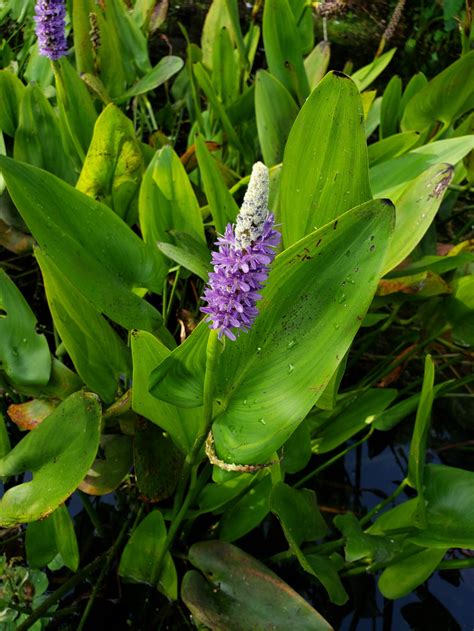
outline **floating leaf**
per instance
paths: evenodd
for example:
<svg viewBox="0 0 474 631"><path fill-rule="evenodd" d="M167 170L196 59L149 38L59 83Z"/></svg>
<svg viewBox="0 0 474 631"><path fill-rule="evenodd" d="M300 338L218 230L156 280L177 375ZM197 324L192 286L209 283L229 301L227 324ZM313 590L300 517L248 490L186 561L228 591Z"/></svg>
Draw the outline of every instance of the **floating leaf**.
<svg viewBox="0 0 474 631"><path fill-rule="evenodd" d="M184 578L181 591L184 602L199 621L215 631L262 629L270 628L276 631L287 631L292 628L301 631L328 631L332 628L327 621L302 598L272 572L254 558L230 544L219 541L210 541L193 544L190 549L189 556L191 563L200 569L209 579L203 577L198 571L188 571Z"/></svg>

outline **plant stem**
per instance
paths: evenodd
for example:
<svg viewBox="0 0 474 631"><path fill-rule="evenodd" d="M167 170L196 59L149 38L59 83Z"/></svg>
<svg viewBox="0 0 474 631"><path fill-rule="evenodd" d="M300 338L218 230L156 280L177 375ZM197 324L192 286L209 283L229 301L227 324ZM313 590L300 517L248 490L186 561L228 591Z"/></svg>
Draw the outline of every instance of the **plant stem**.
<svg viewBox="0 0 474 631"><path fill-rule="evenodd" d="M365 525L367 523L378 513L400 495L403 490L404 490L408 483L406 477L395 490L393 493L378 504L362 518L359 522L361 526Z"/></svg>
<svg viewBox="0 0 474 631"><path fill-rule="evenodd" d="M80 490L78 490L78 494L80 498L84 508L88 515L95 529L100 537L104 537L105 533L102 524L94 507L92 503L87 494Z"/></svg>
<svg viewBox="0 0 474 631"><path fill-rule="evenodd" d="M203 415L201 423L198 429L197 436L190 452L187 456L184 464L175 499L172 520L165 543L162 549L156 565L156 580L158 581L165 556L172 545L194 497L197 481L197 473L200 462L201 451L212 424L212 419L215 384L220 354L222 347L217 330L210 330L206 351L206 369L204 381L203 402ZM189 479L189 485L185 495L185 490Z"/></svg>

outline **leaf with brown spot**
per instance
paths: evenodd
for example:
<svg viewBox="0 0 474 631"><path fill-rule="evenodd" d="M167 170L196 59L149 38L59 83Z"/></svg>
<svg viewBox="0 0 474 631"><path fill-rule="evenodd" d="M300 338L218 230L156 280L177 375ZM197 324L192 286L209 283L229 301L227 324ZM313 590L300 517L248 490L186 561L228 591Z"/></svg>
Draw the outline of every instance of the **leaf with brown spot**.
<svg viewBox="0 0 474 631"><path fill-rule="evenodd" d="M37 399L32 400L21 404L12 404L7 408L7 413L13 423L14 423L22 430L33 430L46 418L50 415L55 408L57 404L47 400Z"/></svg>

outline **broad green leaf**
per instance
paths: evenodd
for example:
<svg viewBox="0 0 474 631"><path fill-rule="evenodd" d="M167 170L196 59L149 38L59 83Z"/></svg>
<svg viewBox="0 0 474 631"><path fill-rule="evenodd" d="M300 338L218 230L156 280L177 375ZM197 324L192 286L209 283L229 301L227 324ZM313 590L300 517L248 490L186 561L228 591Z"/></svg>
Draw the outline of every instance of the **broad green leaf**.
<svg viewBox="0 0 474 631"><path fill-rule="evenodd" d="M413 518L418 502L418 498L413 498L398 505L379 516L374 523L367 531L371 534L389 534L393 531L401 529L408 531L411 527L414 533L416 530L413 523Z"/></svg>
<svg viewBox="0 0 474 631"><path fill-rule="evenodd" d="M149 333L142 331L133 331L131 338L133 361L133 377L132 406L133 410L157 425L167 432L175 444L185 453L189 452L193 444L202 412L199 408L189 410L176 407L154 397L148 390L151 372L169 356L169 350L157 339Z"/></svg>
<svg viewBox="0 0 474 631"><path fill-rule="evenodd" d="M189 550L189 559L193 565L201 570L205 576L194 570L186 573L182 585L182 598L196 619L215 631L241 631L270 628L276 631L287 631L292 628L301 631L330 631L332 628L324 618L277 576L254 558L230 544L219 541L208 541L194 544Z"/></svg>
<svg viewBox="0 0 474 631"><path fill-rule="evenodd" d="M390 405L397 395L397 390L387 388L385 389L372 389L363 393L358 397L349 401L347 405L337 414L328 419L326 426L319 430L313 443L313 452L323 454L336 448L365 428L369 427L376 417L380 413Z"/></svg>
<svg viewBox="0 0 474 631"><path fill-rule="evenodd" d="M161 59L156 66L140 79L128 90L122 95L114 100L116 103L121 104L132 98L146 93L157 88L163 84L182 69L183 65L183 61L180 57L169 55Z"/></svg>
<svg viewBox="0 0 474 631"><path fill-rule="evenodd" d="M453 176L453 168L448 164L438 164L428 168L408 184L396 203L396 222L394 232L388 248L388 253L384 268L384 273L391 271L408 257L424 236L434 219L443 199L444 194Z"/></svg>
<svg viewBox="0 0 474 631"><path fill-rule="evenodd" d="M402 118L406 107L412 98L423 88L429 83L426 77L421 71L412 76L407 85L403 93L401 104L401 112Z"/></svg>
<svg viewBox="0 0 474 631"><path fill-rule="evenodd" d="M446 129L460 116L474 107L474 51L471 51L447 67L419 91L415 95L406 106L401 124L402 130L406 131L414 129L421 132L436 123L442 124L442 128Z"/></svg>
<svg viewBox="0 0 474 631"><path fill-rule="evenodd" d="M0 70L0 129L9 136L14 137L19 121L20 104L25 92L25 88L23 84L16 75L7 70Z"/></svg>
<svg viewBox="0 0 474 631"><path fill-rule="evenodd" d="M410 182L432 166L444 163L455 165L474 148L474 134L457 138L452 138L431 143L415 149L404 155L373 166L370 170L370 179L373 195L377 197L387 197L396 201L403 191Z"/></svg>
<svg viewBox="0 0 474 631"><path fill-rule="evenodd" d="M62 57L54 67L58 104L61 112L63 125L66 129L82 163L90 144L97 115L91 96L86 86L66 57Z"/></svg>
<svg viewBox="0 0 474 631"><path fill-rule="evenodd" d="M163 320L157 310L133 292L133 288L144 287L160 292L162 287L156 282L160 275L161 265L154 251L140 240L134 233L112 210L71 187L54 176L34 167L0 156L0 164L10 193L16 205L39 245L68 278L72 284L102 312L126 328L140 327L147 330L160 329Z"/></svg>
<svg viewBox="0 0 474 631"><path fill-rule="evenodd" d="M94 132L76 188L94 199L105 203L130 225L136 222L138 213L138 192L144 168L144 162L139 142L138 143L132 123L115 105L111 104L106 107L97 120L94 128Z"/></svg>
<svg viewBox="0 0 474 631"><path fill-rule="evenodd" d="M270 73L280 81L290 93L294 95L300 104L304 102L310 91L307 75L305 70L300 37L297 28L295 19L288 0L267 0L264 5L263 20L263 38L266 58Z"/></svg>
<svg viewBox="0 0 474 631"><path fill-rule="evenodd" d="M44 385L21 386L16 386L17 391L28 396L43 397L49 397L63 400L80 389L84 384L77 374L68 368L60 361L52 356L51 373L48 382Z"/></svg>
<svg viewBox="0 0 474 631"><path fill-rule="evenodd" d="M454 295L448 299L444 305L447 317L453 328L453 338L465 346L474 345L474 278L472 275L467 275L454 280L453 284Z"/></svg>
<svg viewBox="0 0 474 631"><path fill-rule="evenodd" d="M216 394L216 414L213 429L218 456L231 462L244 463L266 462L287 439L311 409L326 386L347 350L370 304L381 269L393 220L393 208L382 201L373 201L349 211L332 224L310 234L277 257L259 305L260 314L250 331L231 344L227 344L221 357ZM286 388L280 388L283 380Z"/></svg>
<svg viewBox="0 0 474 631"><path fill-rule="evenodd" d="M88 494L96 496L104 495L113 492L120 484L129 472L131 468L133 460L132 455L132 441L130 437L118 434L103 434L100 439L100 451L97 458L92 465L83 481L79 484L79 489Z"/></svg>
<svg viewBox="0 0 474 631"><path fill-rule="evenodd" d="M165 146L156 153L149 166L144 177L140 193L139 207L140 225L146 242L155 248L157 240L179 246L179 241L171 236L170 231L174 230L186 232L205 245L204 230L199 206L189 179L181 162L171 147Z"/></svg>
<svg viewBox="0 0 474 631"><path fill-rule="evenodd" d="M5 527L38 520L48 515L67 499L83 479L93 462L99 445L100 416L100 406L97 396L90 393L78 392L59 405L52 414L33 431L27 434L0 462L0 477L19 475L25 472L32 472L34 479L9 488L0 502L0 524Z"/></svg>
<svg viewBox="0 0 474 631"><path fill-rule="evenodd" d="M162 430L154 424L143 419L139 419L135 424L135 432L133 446L133 457L135 474L138 488L142 497L146 498L147 502L157 502L165 500L173 494L179 479L184 461L184 454L178 447L174 445L170 438L164 435Z"/></svg>
<svg viewBox="0 0 474 631"><path fill-rule="evenodd" d="M167 534L164 520L160 511L153 509L143 520L133 532L122 554L119 567L119 575L125 578L155 586L169 598L173 600L177 600L177 575L175 566L170 553L166 551L161 571L158 565Z"/></svg>
<svg viewBox="0 0 474 631"><path fill-rule="evenodd" d="M329 65L330 57L330 51L331 49L329 41L320 41L314 48L304 61L304 65L310 88L310 92L314 89L326 73Z"/></svg>
<svg viewBox="0 0 474 631"><path fill-rule="evenodd" d="M0 458L2 458L10 451L11 447L8 432L3 414L0 413Z"/></svg>
<svg viewBox="0 0 474 631"><path fill-rule="evenodd" d="M368 175L368 162L361 100L357 89L351 79L339 72L330 72L318 85L304 104L291 130L285 150L281 177L280 200L283 238L286 247L350 209L371 199Z"/></svg>
<svg viewBox="0 0 474 631"><path fill-rule="evenodd" d="M65 505L61 505L50 515L45 519L29 523L26 530L25 543L28 562L32 568L42 568L49 564L57 554L61 555L62 562L73 572L77 571L79 564L79 550L72 520Z"/></svg>
<svg viewBox="0 0 474 631"><path fill-rule="evenodd" d="M380 139L384 139L397 133L400 118L400 114L402 94L402 81L398 75L394 75L388 83L383 95L380 114Z"/></svg>
<svg viewBox="0 0 474 631"><path fill-rule="evenodd" d="M267 474L248 491L230 508L225 511L220 523L219 538L224 541L231 542L236 540L242 537L257 527L270 511L269 500L272 487L271 474Z"/></svg>
<svg viewBox="0 0 474 631"><path fill-rule="evenodd" d="M72 22L74 41L74 50L77 69L79 73L94 73L94 55L90 33L91 27L89 15L94 12L95 4L94 0L83 0L80 2L74 2L72 6Z"/></svg>
<svg viewBox="0 0 474 631"><path fill-rule="evenodd" d="M372 144L368 146L368 154L370 167L377 164L404 154L418 142L420 137L418 132L405 132L396 134Z"/></svg>
<svg viewBox="0 0 474 631"><path fill-rule="evenodd" d="M264 160L267 166L272 166L281 162L283 158L284 149L292 126L298 114L299 109L290 93L278 79L264 70L259 70L256 75L255 102L255 109L259 141Z"/></svg>
<svg viewBox="0 0 474 631"><path fill-rule="evenodd" d="M166 256L177 263L198 276L203 280L207 282L209 273L213 269L209 261L209 256L203 259L201 249L204 245L192 237L183 233L175 233L176 234L185 235L186 239L177 246L168 243L157 241L157 248ZM208 255L209 251L206 249Z"/></svg>
<svg viewBox="0 0 474 631"><path fill-rule="evenodd" d="M429 549L412 546L407 557L400 560L392 564L383 571L378 582L378 587L385 598L392 599L397 599L406 596L429 578L442 560L447 550L445 549Z"/></svg>
<svg viewBox="0 0 474 631"><path fill-rule="evenodd" d="M0 269L0 371L4 373L13 384L21 386L44 385L48 383L51 373L51 357L47 341L43 334L38 334L35 328L37 321L27 302L20 292L4 271Z"/></svg>
<svg viewBox="0 0 474 631"><path fill-rule="evenodd" d="M216 230L219 234L224 234L227 223L233 223L238 213L239 209L232 195L228 189L219 168L217 163L207 148L206 144L200 134L195 141L197 158L207 200L210 207Z"/></svg>
<svg viewBox="0 0 474 631"><path fill-rule="evenodd" d="M369 64L358 70L351 75L352 80L354 81L361 92L367 88L385 69L392 59L396 51L396 47L376 58L371 64Z"/></svg>
<svg viewBox="0 0 474 631"><path fill-rule="evenodd" d="M339 364L328 384L319 398L316 404L318 408L325 410L333 410L335 407L339 388L346 369L348 354L347 352ZM364 319L362 325L363 327L369 314Z"/></svg>
<svg viewBox="0 0 474 631"><path fill-rule="evenodd" d="M307 489L297 490L282 482L278 482L272 489L270 497L270 510L278 517L290 547L294 545L299 546L304 542L314 542L324 536L327 532L328 528L319 510L314 491Z"/></svg>
<svg viewBox="0 0 474 631"><path fill-rule="evenodd" d="M226 0L213 0L207 13L204 23L201 36L201 40L202 58L204 65L208 68L212 69L214 54L214 50L220 30L225 27L232 36L233 42L236 39L231 18L226 5Z"/></svg>
<svg viewBox="0 0 474 631"><path fill-rule="evenodd" d="M106 402L112 402L116 396L120 381L130 377L131 367L129 350L111 326L86 298L73 286L45 253L37 248L36 257L41 269L48 303L57 330L78 373L86 385Z"/></svg>
<svg viewBox="0 0 474 631"><path fill-rule="evenodd" d="M417 489L420 499L420 505L424 506L423 497L423 473L425 465L425 454L427 446L427 441L431 417L431 411L433 400L433 392L435 369L433 361L428 354L425 359L423 383L416 416L415 425L410 446L407 481L412 487Z"/></svg>
<svg viewBox="0 0 474 631"><path fill-rule="evenodd" d="M365 118L365 135L368 139L380 124L380 116L382 97L379 97L374 99L367 114ZM366 93L362 93L361 96L363 98Z"/></svg>
<svg viewBox="0 0 474 631"><path fill-rule="evenodd" d="M187 339L171 353L168 357L157 364L151 375L149 383L151 393L157 398L182 408L194 408L202 405L203 395L203 384L206 360L206 350L209 333L209 325L203 320Z"/></svg>
<svg viewBox="0 0 474 631"><path fill-rule="evenodd" d="M424 497L427 527L419 530L415 535L410 537L410 541L418 545L439 548L455 547L459 548L474 549L474 504L473 500L474 478L474 472L442 465L426 465L424 472ZM416 523L418 515L416 511L414 518Z"/></svg>
<svg viewBox="0 0 474 631"><path fill-rule="evenodd" d="M15 135L13 155L15 159L44 169L71 183L75 182L75 175L72 161L65 150L57 115L39 87L34 84L29 84L25 91L20 105L18 126Z"/></svg>
<svg viewBox="0 0 474 631"><path fill-rule="evenodd" d="M235 39L236 46L239 53L241 65L246 66L248 65L247 51L240 25L240 21L239 8L237 0L225 0L227 11L230 19L231 27L230 31ZM215 72L215 67L212 68Z"/></svg>

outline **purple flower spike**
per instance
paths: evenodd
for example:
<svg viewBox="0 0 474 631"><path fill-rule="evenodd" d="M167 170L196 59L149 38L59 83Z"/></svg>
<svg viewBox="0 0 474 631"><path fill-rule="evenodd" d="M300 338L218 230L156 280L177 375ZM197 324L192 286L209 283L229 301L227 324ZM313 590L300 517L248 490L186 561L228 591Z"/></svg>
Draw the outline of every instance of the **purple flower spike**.
<svg viewBox="0 0 474 631"><path fill-rule="evenodd" d="M65 4L65 0L37 0L35 7L35 15L34 19L36 23L35 31L38 39L39 51L40 55L45 56L52 60L56 60L63 56L67 53L67 45L65 33L65 19L66 13Z"/></svg>
<svg viewBox="0 0 474 631"><path fill-rule="evenodd" d="M209 280L203 296L208 305L200 310L205 313L212 329L219 329L219 339L224 335L234 341L238 333L249 330L258 314L256 303L261 297L259 292L267 278L270 265L275 256L275 249L279 244L281 236L279 232L273 229L274 217L268 210L269 177L267 168L261 163L256 163L253 168L248 188L234 228L231 224L227 225L224 235L217 240L218 250L212 254L212 262L215 270L209 274Z"/></svg>

